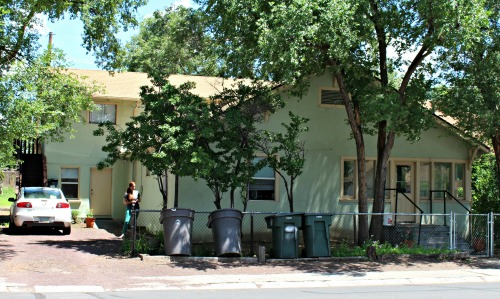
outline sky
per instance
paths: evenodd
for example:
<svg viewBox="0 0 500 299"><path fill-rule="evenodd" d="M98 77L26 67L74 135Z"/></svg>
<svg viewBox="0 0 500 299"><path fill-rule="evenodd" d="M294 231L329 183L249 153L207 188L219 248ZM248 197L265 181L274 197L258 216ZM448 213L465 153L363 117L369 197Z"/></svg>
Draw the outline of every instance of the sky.
<svg viewBox="0 0 500 299"><path fill-rule="evenodd" d="M40 30L41 34L40 44L48 43L49 37L49 32L53 32L53 46L62 50L66 55L67 61L71 64L71 68L92 69L100 69L94 63L95 59L91 54L87 54L85 49L82 46L82 40L81 36L83 31L82 23L78 20L72 20L66 18L53 23L45 20ZM164 8L172 5L189 7L193 6L192 0L149 0L147 5L139 8L138 16L139 22L148 17L156 10L163 10ZM137 29L119 33L118 38L124 43L128 41L133 35L138 33L138 27Z"/></svg>

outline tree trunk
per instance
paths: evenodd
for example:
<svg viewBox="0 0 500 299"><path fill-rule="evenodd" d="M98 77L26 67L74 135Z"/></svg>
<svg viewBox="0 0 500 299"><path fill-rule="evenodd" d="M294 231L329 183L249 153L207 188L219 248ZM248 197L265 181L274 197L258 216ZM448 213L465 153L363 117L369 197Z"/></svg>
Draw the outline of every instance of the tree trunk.
<svg viewBox="0 0 500 299"><path fill-rule="evenodd" d="M361 124L361 119L359 107L350 97L346 89L343 73L337 72L334 75L338 83L340 92L344 101L344 104L348 118L349 123L355 140L357 152L358 189L358 212L360 213L358 221L358 240L357 244L361 246L369 239L367 208L367 197L366 192L367 188L366 184L365 147Z"/></svg>
<svg viewBox="0 0 500 299"><path fill-rule="evenodd" d="M387 126L387 121L383 121L379 123L378 130L377 153L377 161L374 188L374 199L372 213L384 213L385 191L385 183L387 179L387 172L389 156L394 144L395 136L395 132L389 132L388 135L386 130ZM370 236L376 241L384 242L383 219L383 215L372 215L370 226Z"/></svg>
<svg viewBox="0 0 500 299"><path fill-rule="evenodd" d="M178 207L179 199L179 176L177 175L175 175L174 192L174 208L176 208Z"/></svg>

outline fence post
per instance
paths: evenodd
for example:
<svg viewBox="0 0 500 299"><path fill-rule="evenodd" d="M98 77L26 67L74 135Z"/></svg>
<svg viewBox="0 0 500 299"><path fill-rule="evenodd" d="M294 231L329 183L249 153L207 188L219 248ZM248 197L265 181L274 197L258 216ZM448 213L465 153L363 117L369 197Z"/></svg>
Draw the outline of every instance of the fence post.
<svg viewBox="0 0 500 299"><path fill-rule="evenodd" d="M250 252L250 256L253 257L254 255L254 216L253 212L254 211L250 212L250 226L251 224L250 231L250 246L251 244Z"/></svg>
<svg viewBox="0 0 500 299"><path fill-rule="evenodd" d="M131 218L132 216L131 223L132 236L131 251L131 257L135 257L136 255L135 249L136 239L136 215L135 204L132 204L132 208L131 212L132 212Z"/></svg>
<svg viewBox="0 0 500 299"><path fill-rule="evenodd" d="M493 212L490 212L488 215L489 232L488 236L489 240L488 245L488 255L489 257L493 257L494 255L494 216Z"/></svg>
<svg viewBox="0 0 500 299"><path fill-rule="evenodd" d="M454 250L455 249L454 238L455 224L454 217L454 213L452 210L449 215L450 219L449 232L450 237L449 238L450 245L449 248L450 250ZM447 214L444 214L445 219L444 217L445 222L446 223L446 220ZM445 223L445 226L447 225Z"/></svg>
<svg viewBox="0 0 500 299"><path fill-rule="evenodd" d="M353 214L353 237L354 245L355 245L359 244L357 242L357 219L356 215L358 214Z"/></svg>

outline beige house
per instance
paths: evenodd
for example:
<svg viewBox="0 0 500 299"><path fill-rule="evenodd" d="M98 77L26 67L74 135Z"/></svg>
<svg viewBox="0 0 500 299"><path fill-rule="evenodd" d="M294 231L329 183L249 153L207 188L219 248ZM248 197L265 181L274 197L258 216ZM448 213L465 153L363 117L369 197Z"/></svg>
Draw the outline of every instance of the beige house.
<svg viewBox="0 0 500 299"><path fill-rule="evenodd" d="M155 178L138 162L119 161L113 167L98 171L95 165L107 156L101 149L105 142L105 137L92 136L99 122L110 121L121 127L132 117L141 113L140 86L151 85L145 73L115 73L112 77L107 71L89 70L70 70L103 86L105 92L94 94L94 101L101 109L83 112L84 122L75 124L75 138L68 138L62 143L47 143L44 147L48 178L56 180L74 206L84 212L91 208L97 216L123 219L124 209L121 199L129 181L134 180L142 194L141 209L161 209L162 201ZM346 122L346 114L338 95L337 86L329 75L311 78L309 92L300 99L286 95L287 107L271 116L262 126L267 129L279 129L282 122L288 122L288 111L310 119L308 125L310 130L304 134L306 160L303 174L298 178L295 191L295 211L357 212L356 150L354 141L350 137L350 129ZM436 117L438 126L422 133L420 140L412 143L398 137L391 155L386 196L386 212L394 212L398 199L398 212L416 212L415 208L406 198L410 199L426 212L432 208L434 213L442 211L444 190L456 199L448 204L449 209L464 211L460 204L470 207L471 189L471 165L476 156L489 149L475 145L455 133L450 124L443 119ZM248 207L252 211L288 211L288 204L283 184L273 171L266 168L256 174L256 179L263 183L266 189L254 188ZM213 195L202 181L195 181L190 178L182 178L180 185L180 206L200 211L214 211ZM187 81L196 82L196 88L192 91L204 98L233 85L234 81L210 77L173 75L169 78L171 83L177 86ZM366 136L368 196L373 196L374 172L376 157L376 136ZM222 204L228 208L229 202L226 198ZM237 201L237 208L242 209L242 204Z"/></svg>

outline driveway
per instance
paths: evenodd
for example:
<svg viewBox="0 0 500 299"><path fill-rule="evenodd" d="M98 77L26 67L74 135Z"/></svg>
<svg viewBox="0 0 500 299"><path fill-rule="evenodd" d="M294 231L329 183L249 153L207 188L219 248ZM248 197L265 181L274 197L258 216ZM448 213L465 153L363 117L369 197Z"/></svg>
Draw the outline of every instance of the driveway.
<svg viewBox="0 0 500 299"><path fill-rule="evenodd" d="M312 275L332 279L332 274L360 278L384 272L389 273L412 271L432 273L441 270L469 270L489 268L497 270L500 266L499 260L455 261L431 260L406 258L377 261L335 259L319 261L278 261L261 264L241 262L237 260L230 262L218 262L195 259L188 261L173 263L164 257L134 258L122 255L122 240L116 237L120 232L120 223L109 220L97 220L98 229L85 228L85 224L74 224L71 235L66 236L57 231L47 230L34 230L24 234L10 235L6 227L0 228L0 292L2 287L9 292L32 292L41 286L45 287L68 286L98 286L105 290L138 289L161 287L181 287L193 284L213 284L212 279L222 282L228 279L238 279L244 275L251 279L258 278L267 280L273 277L278 281L290 277L300 280Z"/></svg>

